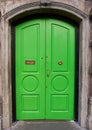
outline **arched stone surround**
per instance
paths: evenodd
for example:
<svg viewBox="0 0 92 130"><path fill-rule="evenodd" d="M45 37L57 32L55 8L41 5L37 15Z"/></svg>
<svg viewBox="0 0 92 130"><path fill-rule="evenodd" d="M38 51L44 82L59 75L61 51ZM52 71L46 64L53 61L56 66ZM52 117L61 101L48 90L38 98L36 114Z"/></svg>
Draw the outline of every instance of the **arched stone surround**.
<svg viewBox="0 0 92 130"><path fill-rule="evenodd" d="M79 123L81 127L86 127L87 116L88 102L89 84L89 69L90 57L89 38L89 20L88 15L83 12L80 10L79 9L67 4L65 4L59 1L60 2L52 1L46 2L46 0L44 1L40 1L32 2L22 5L18 6L15 8L2 15L1 20L1 63L1 73L2 83L1 81L2 88L3 106L3 116L2 120L3 128L7 128L11 126L12 126L12 93L11 74L11 22L14 21L15 21L25 16L38 13L40 16L40 13L48 13L57 14L61 16L70 17L78 23L79 23L79 66L79 96L78 113L79 111L78 118L78 123Z"/></svg>

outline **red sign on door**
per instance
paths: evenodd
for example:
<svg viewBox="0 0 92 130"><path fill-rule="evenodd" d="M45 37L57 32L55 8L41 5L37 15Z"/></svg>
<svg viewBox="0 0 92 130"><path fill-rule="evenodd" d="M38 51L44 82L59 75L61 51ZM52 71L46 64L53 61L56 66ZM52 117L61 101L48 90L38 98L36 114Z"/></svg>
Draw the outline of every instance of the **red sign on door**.
<svg viewBox="0 0 92 130"><path fill-rule="evenodd" d="M25 64L30 65L34 65L35 64L35 60L25 60Z"/></svg>

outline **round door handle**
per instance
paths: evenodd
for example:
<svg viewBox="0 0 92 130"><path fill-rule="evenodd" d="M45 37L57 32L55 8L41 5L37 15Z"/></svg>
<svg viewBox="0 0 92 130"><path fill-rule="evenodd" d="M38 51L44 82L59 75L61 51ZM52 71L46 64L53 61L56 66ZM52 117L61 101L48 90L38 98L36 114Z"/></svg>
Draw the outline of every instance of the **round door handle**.
<svg viewBox="0 0 92 130"><path fill-rule="evenodd" d="M62 61L58 61L58 65L62 65L64 63Z"/></svg>

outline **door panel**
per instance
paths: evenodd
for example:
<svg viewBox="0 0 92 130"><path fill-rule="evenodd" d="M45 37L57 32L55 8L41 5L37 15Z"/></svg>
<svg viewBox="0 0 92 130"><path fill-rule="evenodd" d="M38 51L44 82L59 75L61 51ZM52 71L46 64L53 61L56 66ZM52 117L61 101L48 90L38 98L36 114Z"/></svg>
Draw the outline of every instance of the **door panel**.
<svg viewBox="0 0 92 130"><path fill-rule="evenodd" d="M38 69L39 61L39 46L40 48L39 43L39 37L40 25L38 24L35 24L22 28L21 32L22 40L22 51L21 49L22 53L23 61L21 61L26 64L22 64L23 66L23 71L27 72L25 71L36 72L40 70L38 70L39 68ZM29 65L26 63L24 62L27 62L27 60L30 62L29 60L31 59L31 60L35 60L35 64L33 65Z"/></svg>
<svg viewBox="0 0 92 130"><path fill-rule="evenodd" d="M75 31L74 27L67 23L56 20L48 19L46 25L46 40L47 38L46 47L46 57L47 55L46 64L47 73L46 76L46 87L47 85L46 94L46 118L49 119L63 119L65 120L70 119L74 119L74 84L75 66Z"/></svg>
<svg viewBox="0 0 92 130"><path fill-rule="evenodd" d="M75 59L75 28L71 25L65 22L58 20L46 18L47 19L38 19L26 22L23 23L17 26L16 27L16 81L16 119L19 120L40 119L61 119L65 120L74 119L74 91Z"/></svg>
<svg viewBox="0 0 92 130"><path fill-rule="evenodd" d="M42 32L45 32L45 21L43 20L31 20L33 21L26 22L17 26L16 29L16 118L17 120L24 119L44 119L45 115L45 97L44 99L45 91L45 51L45 47L43 43L44 43L45 39L45 33Z"/></svg>
<svg viewBox="0 0 92 130"><path fill-rule="evenodd" d="M63 25L60 26L56 21L55 23L51 23L51 54L52 64L51 62L52 66L52 71L56 72L59 71L67 71L68 64L67 64L68 46L67 42L68 40L68 29L64 27L63 26ZM62 66L58 64L60 63L57 63L61 61L62 63L61 62ZM56 23L58 24L55 24Z"/></svg>

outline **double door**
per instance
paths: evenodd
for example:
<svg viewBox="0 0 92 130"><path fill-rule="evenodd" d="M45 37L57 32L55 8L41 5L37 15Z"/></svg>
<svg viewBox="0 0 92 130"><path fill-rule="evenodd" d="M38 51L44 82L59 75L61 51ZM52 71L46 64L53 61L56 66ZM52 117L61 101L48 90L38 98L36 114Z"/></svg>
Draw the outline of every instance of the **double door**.
<svg viewBox="0 0 92 130"><path fill-rule="evenodd" d="M69 120L74 119L74 90L75 84L74 86L75 72L75 30L74 26L66 22L54 19L46 18L42 19L36 19L25 22L16 26L15 29L15 64L16 62L15 67L16 76L15 74L16 86L16 119L19 120L45 119L52 119Z"/></svg>

